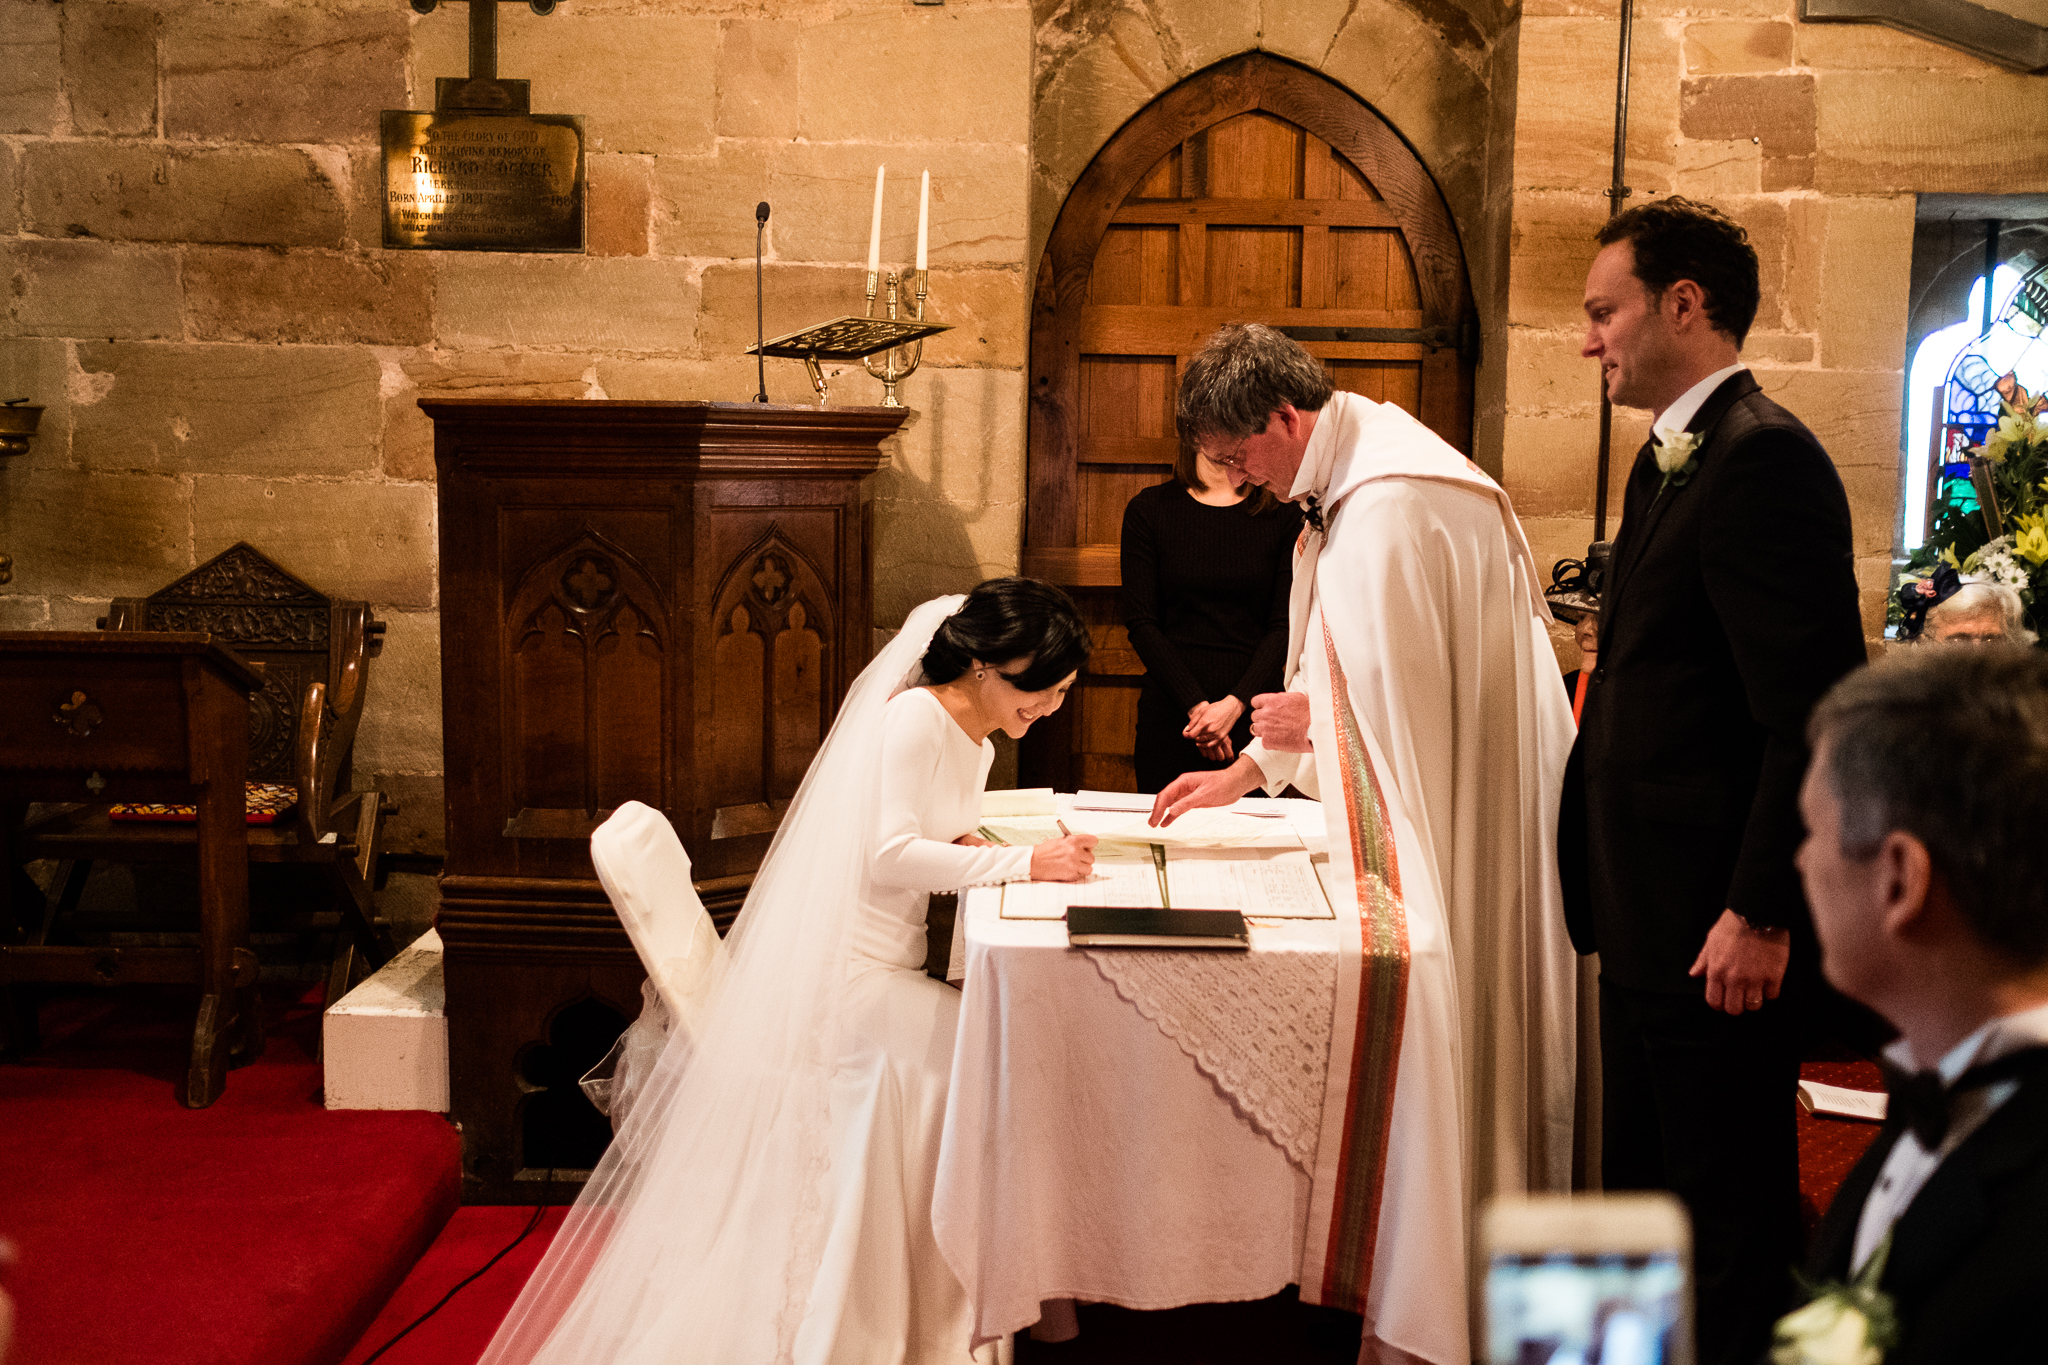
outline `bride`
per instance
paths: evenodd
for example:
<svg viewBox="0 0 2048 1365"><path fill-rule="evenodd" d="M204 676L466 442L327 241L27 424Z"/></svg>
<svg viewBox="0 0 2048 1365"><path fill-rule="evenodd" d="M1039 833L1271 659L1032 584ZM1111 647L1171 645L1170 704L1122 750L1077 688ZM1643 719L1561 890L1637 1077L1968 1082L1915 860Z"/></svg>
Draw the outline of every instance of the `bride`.
<svg viewBox="0 0 2048 1365"><path fill-rule="evenodd" d="M713 1365L890 1365L967 1361L970 1330L966 1294L934 1244L929 1212L959 1003L958 992L924 975L927 893L1010 879L1079 880L1090 872L1094 839L1082 834L1028 848L993 846L974 836L997 728L1014 738L1059 707L1090 647L1086 627L1063 591L1032 579L1006 578L921 605L853 685L774 840L728 941L729 964L699 1030L674 1034L643 1083L610 1148L483 1357L481 1365L620 1365L687 1361Z"/></svg>

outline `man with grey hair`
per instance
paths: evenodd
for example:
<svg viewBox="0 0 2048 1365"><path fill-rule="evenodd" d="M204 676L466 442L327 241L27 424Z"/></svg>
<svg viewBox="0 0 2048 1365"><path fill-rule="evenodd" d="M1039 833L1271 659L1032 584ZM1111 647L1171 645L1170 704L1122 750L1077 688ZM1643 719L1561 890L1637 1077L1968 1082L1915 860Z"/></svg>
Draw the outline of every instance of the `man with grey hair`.
<svg viewBox="0 0 2048 1365"><path fill-rule="evenodd" d="M2036 1318L2048 1290L2048 841L2048 656L1995 643L1982 649L1904 651L1844 679L1819 703L1808 726L1814 756L1799 797L1807 833L1797 860L1831 983L1888 1018L1901 1032L1884 1054L1892 1096L1884 1130L1845 1182L1816 1237L1808 1267L1816 1282L1864 1277L1892 1301L1900 1338L1883 1356L1890 1363L2038 1361L2043 1350ZM1780 1340L1817 1336L1836 1315L1824 1303L1781 1321Z"/></svg>
<svg viewBox="0 0 2048 1365"><path fill-rule="evenodd" d="M1928 643L1978 644L1996 642L2033 644L2036 634L2025 626L2025 608L2017 592L2001 583L1978 581L1964 583L1957 591L1928 610L1921 638Z"/></svg>
<svg viewBox="0 0 2048 1365"><path fill-rule="evenodd" d="M1191 361L1180 383L1177 426L1205 455L1308 510L1290 600L1285 692L1253 697L1253 741L1230 768L1180 776L1157 797L1153 822L1291 784L1324 801L1331 863L1346 889L1333 1037L1300 1284L1303 1298L1362 1314L1371 1358L1469 1363L1468 1236L1475 1204L1495 1194L1568 1189L1572 1170L1578 966L1565 936L1552 848L1561 776L1574 729L1548 637L1541 577L1504 492L1477 467L1398 407L1332 389L1320 362L1272 328L1245 323L1222 328Z"/></svg>

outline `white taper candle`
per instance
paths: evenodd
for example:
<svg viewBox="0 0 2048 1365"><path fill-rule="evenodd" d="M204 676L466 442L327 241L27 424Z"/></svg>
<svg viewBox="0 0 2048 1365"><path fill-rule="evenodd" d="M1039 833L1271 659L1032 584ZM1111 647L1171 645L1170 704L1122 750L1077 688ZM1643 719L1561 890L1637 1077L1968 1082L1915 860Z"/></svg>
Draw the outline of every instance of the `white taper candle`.
<svg viewBox="0 0 2048 1365"><path fill-rule="evenodd" d="M885 166L878 164L874 197L867 265L867 270L870 275L878 273L880 262L880 239L882 216Z"/></svg>
<svg viewBox="0 0 2048 1365"><path fill-rule="evenodd" d="M930 178L928 169L923 172L922 177L915 264L915 268L921 272L927 269L928 228L929 220L929 194Z"/></svg>

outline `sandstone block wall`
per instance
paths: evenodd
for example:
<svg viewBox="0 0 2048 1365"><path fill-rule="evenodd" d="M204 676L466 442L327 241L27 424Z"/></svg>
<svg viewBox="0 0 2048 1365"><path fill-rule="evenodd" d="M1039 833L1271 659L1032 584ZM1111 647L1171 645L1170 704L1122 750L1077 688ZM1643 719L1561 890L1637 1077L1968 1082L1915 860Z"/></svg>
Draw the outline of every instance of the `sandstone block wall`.
<svg viewBox="0 0 2048 1365"><path fill-rule="evenodd" d="M1485 327L1475 426L1478 458L1504 480L1545 560L1581 552L1590 537L1598 378L1579 355L1579 296L1608 177L1617 5L1611 0L1036 0L790 0L570 0L550 18L503 10L500 72L533 81L535 110L585 115L589 158L589 252L584 257L388 252L380 247L377 111L430 106L434 79L466 70L466 16L458 4L421 18L397 0L0 0L0 388L49 408L33 453L0 465L0 543L17 565L0 594L0 628L88 627L112 595L146 592L240 538L252 540L330 592L369 598L392 626L360 740L359 763L409 802L400 845L438 839L439 724L431 431L414 404L421 395L746 399L750 394L752 205L770 200L766 320L771 333L857 309L875 163L890 165L884 261L910 262L918 169L933 170L933 314L954 323L904 390L915 415L874 483L878 627L892 627L915 601L1015 566L1021 536L1029 278L1068 188L1115 129L1179 78L1256 48L1320 69L1381 111L1415 147L1452 205ZM1676 191L1716 200L1751 228L1764 259L1765 301L1748 352L1766 386L1819 431L1845 474L1873 629L1891 547L1914 194L2048 190L2048 86L1883 28L1797 24L1791 0L1642 0L1637 13L1627 180L1639 197ZM1617 492L1647 415L1622 412L1615 419ZM770 368L771 398L810 401L798 366ZM880 387L854 371L836 379L838 401L876 401Z"/></svg>
<svg viewBox="0 0 2048 1365"><path fill-rule="evenodd" d="M1900 488L1904 349L1916 193L1936 191L2014 193L2048 189L2048 80L2008 73L1950 49L1880 27L1798 23L1792 0L1645 0L1635 10L1627 176L1633 199L1677 193L1718 203L1749 229L1763 264L1763 302L1745 354L1766 391L1797 413L1822 439L1843 475L1853 513L1866 628L1881 632ZM1580 358L1582 281L1607 209L1619 12L1615 0L1529 0L1522 9L1515 137L1503 474L1541 559L1580 555L1591 537L1599 389L1596 366ZM1616 412L1608 534L1617 526L1621 486L1648 426L1648 413ZM1570 667L1577 652L1561 640L1560 654Z"/></svg>
<svg viewBox="0 0 2048 1365"><path fill-rule="evenodd" d="M893 626L916 600L1015 568L1021 532L1031 16L1022 2L824 0L571 0L545 19L510 4L501 10L500 74L531 80L535 111L584 115L590 183L587 256L386 251L380 246L378 111L432 106L434 78L467 72L466 7L417 16L401 1L0 0L0 276L6 281L0 388L48 407L33 453L0 466L0 543L17 567L0 594L0 628L89 628L112 595L147 593L239 539L248 539L327 592L369 599L390 627L359 739L357 764L406 803L395 846L438 848L441 761L432 432L415 403L423 395L744 400L752 396L754 204L769 200L765 321L770 334L858 310L875 165L889 165L884 265L907 269L913 255L918 171L932 170L932 315L954 323L902 391L915 415L874 483L878 626ZM799 366L769 362L771 399L813 401ZM834 380L835 402L878 403L882 390L856 368Z"/></svg>

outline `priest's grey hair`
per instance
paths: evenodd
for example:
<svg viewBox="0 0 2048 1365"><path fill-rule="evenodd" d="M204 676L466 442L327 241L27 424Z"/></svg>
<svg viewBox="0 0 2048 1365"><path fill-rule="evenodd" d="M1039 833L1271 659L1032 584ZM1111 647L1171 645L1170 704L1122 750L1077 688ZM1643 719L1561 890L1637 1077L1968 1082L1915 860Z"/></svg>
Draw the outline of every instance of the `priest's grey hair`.
<svg viewBox="0 0 2048 1365"><path fill-rule="evenodd" d="M1901 831L1923 844L1966 922L1982 943L2022 966L2048 963L2048 783L2048 653L2008 643L1973 647L1902 650L1845 677L1820 701L1809 720L1808 737L1839 806L1841 853L1860 862L1874 857L1888 834Z"/></svg>
<svg viewBox="0 0 2048 1365"><path fill-rule="evenodd" d="M1241 439L1263 430L1283 403L1305 412L1319 411L1330 399L1332 388L1322 363L1294 341L1270 327L1255 323L1230 323L1216 331L1191 359L1180 380L1175 422L1183 439L1195 443L1206 437L1223 436Z"/></svg>
<svg viewBox="0 0 2048 1365"><path fill-rule="evenodd" d="M1981 581L1966 583L1955 593L1929 610L1921 639L1930 642L1934 637L1929 633L1940 627L1989 614L1996 614L2000 621L2004 640L2019 644L2032 644L2037 636L2026 626L2024 606L2017 592L2004 584Z"/></svg>

